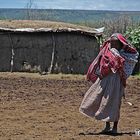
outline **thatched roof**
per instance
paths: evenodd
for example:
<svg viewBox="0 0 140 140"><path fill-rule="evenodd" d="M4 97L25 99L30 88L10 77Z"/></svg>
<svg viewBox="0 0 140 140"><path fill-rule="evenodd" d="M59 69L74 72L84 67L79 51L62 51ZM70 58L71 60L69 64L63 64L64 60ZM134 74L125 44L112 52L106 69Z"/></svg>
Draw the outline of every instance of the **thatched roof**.
<svg viewBox="0 0 140 140"><path fill-rule="evenodd" d="M102 35L103 29L103 27L100 31L100 29L90 28L85 26L81 26L67 23L59 22L43 21L39 21L23 20L0 20L0 32L78 32L82 34L85 34L94 36L98 36Z"/></svg>

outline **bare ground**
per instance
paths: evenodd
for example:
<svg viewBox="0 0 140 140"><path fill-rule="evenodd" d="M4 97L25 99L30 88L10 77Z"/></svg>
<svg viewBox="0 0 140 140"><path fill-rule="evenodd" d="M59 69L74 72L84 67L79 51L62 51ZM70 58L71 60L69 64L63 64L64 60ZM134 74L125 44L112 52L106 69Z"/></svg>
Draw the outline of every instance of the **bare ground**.
<svg viewBox="0 0 140 140"><path fill-rule="evenodd" d="M78 109L83 98L84 94L90 86L90 83L84 80L84 76L60 75L52 75L40 76L37 74L13 73L0 73L0 140L98 140L105 139L116 140L120 139L125 140L136 140L140 139L139 135L135 137L134 130L140 128L140 79L136 77L129 78L127 85L126 92L126 96L128 100L135 104L131 107L122 101L121 116L119 126L119 134L116 136L103 135L99 135L99 133L103 127L104 123L96 120L88 118L79 113Z"/></svg>

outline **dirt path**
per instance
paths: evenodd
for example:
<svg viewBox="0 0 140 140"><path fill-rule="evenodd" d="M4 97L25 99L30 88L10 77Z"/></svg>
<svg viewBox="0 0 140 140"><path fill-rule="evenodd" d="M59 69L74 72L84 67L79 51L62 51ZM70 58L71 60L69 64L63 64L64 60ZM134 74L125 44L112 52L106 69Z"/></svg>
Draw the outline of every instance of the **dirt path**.
<svg viewBox="0 0 140 140"><path fill-rule="evenodd" d="M81 76L58 76L51 78L51 76L35 76L28 74L18 74L0 73L0 140L94 140L107 139L116 140L120 139L125 140L131 140L140 139L140 137L134 135L134 130L140 128L140 79L132 77L128 80L128 84L126 90L126 96L134 105L132 107L126 104L122 103L121 114L121 119L119 125L119 129L121 133L115 137L114 136L100 135L98 133L103 127L104 123L86 117L80 114L78 110L84 94L91 85L83 79L85 78Z"/></svg>

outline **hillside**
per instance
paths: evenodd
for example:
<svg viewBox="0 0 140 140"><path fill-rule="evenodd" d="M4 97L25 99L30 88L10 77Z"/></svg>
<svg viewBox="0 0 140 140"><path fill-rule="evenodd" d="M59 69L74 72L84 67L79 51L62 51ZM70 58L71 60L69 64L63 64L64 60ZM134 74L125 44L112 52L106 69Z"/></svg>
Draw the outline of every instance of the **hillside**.
<svg viewBox="0 0 140 140"><path fill-rule="evenodd" d="M31 10L23 9L0 9L0 19L10 19L23 20L30 19L43 20L58 21L72 23L82 23L89 22L91 23L96 21L100 21L104 19L113 19L118 18L118 17L123 15L124 16L130 17L132 20L136 21L140 21L140 11L105 11L87 10L66 10L48 9L29 9Z"/></svg>

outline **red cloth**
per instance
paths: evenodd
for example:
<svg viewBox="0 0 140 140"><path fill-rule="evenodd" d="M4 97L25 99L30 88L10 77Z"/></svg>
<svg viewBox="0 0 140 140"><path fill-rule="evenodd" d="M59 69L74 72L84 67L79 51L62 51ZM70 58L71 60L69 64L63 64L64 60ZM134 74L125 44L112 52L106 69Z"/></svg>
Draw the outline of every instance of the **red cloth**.
<svg viewBox="0 0 140 140"><path fill-rule="evenodd" d="M137 53L137 50L133 47L132 46L132 45L128 43L126 39L123 35L119 33L116 33L111 36L111 37L115 36L116 37L120 40L119 41L124 45L122 46L125 51L129 53Z"/></svg>
<svg viewBox="0 0 140 140"><path fill-rule="evenodd" d="M100 63L100 71L101 75L100 73L100 78L102 78L106 76L112 71L114 74L118 69L122 69L124 64L124 60L125 62L124 58L118 55L115 55L111 52L109 46L110 48L109 42L107 42L103 48L105 49L103 53L102 52L102 56L99 65Z"/></svg>
<svg viewBox="0 0 140 140"><path fill-rule="evenodd" d="M109 48L110 44L110 39L107 40L100 49L100 51L98 55L95 59L91 64L88 69L87 76L87 80L92 81L94 83L97 79L99 77L101 79L108 75L110 72L114 72L118 71L120 75L121 79L122 82L125 87L126 85L126 77L124 72L123 69L125 59L123 57L114 55L110 50ZM137 52L135 48L131 47L131 46L121 34L117 33L118 34L113 34L111 37L115 36L116 37L120 40L123 46L122 47L125 51L131 53L135 53ZM97 68L99 72L97 75Z"/></svg>
<svg viewBox="0 0 140 140"><path fill-rule="evenodd" d="M87 80L92 81L94 83L97 79L99 77L101 79L108 75L111 72L115 72L119 69L123 69L124 59L122 57L114 55L109 49L109 42L108 42L106 43L105 43L103 47L100 51L98 55L95 59L91 64L88 70L87 75ZM99 71L100 74L98 76L96 71L99 66L98 72Z"/></svg>

